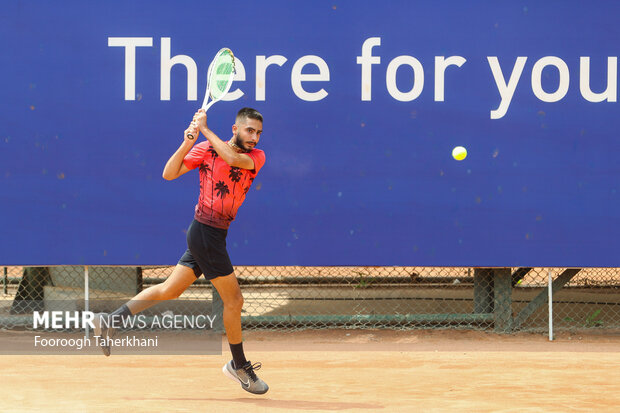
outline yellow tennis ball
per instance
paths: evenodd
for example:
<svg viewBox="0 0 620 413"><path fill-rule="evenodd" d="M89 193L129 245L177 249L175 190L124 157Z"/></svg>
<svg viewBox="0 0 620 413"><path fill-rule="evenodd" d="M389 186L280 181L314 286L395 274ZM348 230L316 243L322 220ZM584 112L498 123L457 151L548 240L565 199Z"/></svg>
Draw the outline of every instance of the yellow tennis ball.
<svg viewBox="0 0 620 413"><path fill-rule="evenodd" d="M458 146L453 149L452 154L453 158L456 160L460 161L466 158L467 154L467 150L463 147L462 146Z"/></svg>

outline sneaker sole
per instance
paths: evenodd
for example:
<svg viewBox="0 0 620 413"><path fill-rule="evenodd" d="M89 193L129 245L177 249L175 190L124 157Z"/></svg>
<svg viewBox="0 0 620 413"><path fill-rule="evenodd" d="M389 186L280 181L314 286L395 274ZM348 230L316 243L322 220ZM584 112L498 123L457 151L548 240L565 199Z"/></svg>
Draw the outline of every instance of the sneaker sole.
<svg viewBox="0 0 620 413"><path fill-rule="evenodd" d="M264 394L270 389L268 389L263 392L253 392L248 390L244 388L242 382L230 372L227 368L227 363L222 369L223 374L230 379L241 386L242 389L247 392L253 394Z"/></svg>
<svg viewBox="0 0 620 413"><path fill-rule="evenodd" d="M223 374L230 379L235 382L241 385L241 381L230 372L227 367L228 365L229 364L225 364L222 369Z"/></svg>
<svg viewBox="0 0 620 413"><path fill-rule="evenodd" d="M98 337L103 338L103 330L100 325L100 322L96 322L98 323L95 323L94 334L96 336L100 336ZM109 357L111 352L110 351L110 347L108 346L100 346L101 349L103 353L106 357ZM101 318L100 315L99 318Z"/></svg>

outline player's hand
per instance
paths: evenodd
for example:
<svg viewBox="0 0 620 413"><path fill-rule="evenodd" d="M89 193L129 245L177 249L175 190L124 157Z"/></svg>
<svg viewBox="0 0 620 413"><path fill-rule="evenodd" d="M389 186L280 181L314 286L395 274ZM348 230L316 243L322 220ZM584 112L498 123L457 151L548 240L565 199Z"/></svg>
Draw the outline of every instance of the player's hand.
<svg viewBox="0 0 620 413"><path fill-rule="evenodd" d="M199 135L199 130L197 125L195 121L193 120L188 127L184 132L184 141L187 143L191 143L192 146L196 141Z"/></svg>
<svg viewBox="0 0 620 413"><path fill-rule="evenodd" d="M206 113L204 109L199 109L195 114L194 116L193 123L197 124L198 130L203 131L208 130L207 121L207 117Z"/></svg>

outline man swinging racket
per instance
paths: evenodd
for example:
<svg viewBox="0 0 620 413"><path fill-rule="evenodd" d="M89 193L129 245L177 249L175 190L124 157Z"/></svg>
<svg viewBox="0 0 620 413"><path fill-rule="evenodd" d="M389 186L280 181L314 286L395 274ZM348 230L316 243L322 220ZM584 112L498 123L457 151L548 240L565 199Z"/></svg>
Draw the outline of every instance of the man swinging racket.
<svg viewBox="0 0 620 413"><path fill-rule="evenodd" d="M157 301L177 298L202 274L214 285L223 301L223 320L233 359L223 367L224 374L240 384L245 391L261 395L268 391L268 385L255 375L255 370L260 369L261 363L251 364L245 357L242 344L241 313L243 297L226 248L227 229L235 217L254 179L265 162L265 152L256 148L262 132L262 115L254 109L244 108L238 112L232 129L233 137L225 143L208 128L205 110L201 109L196 113L190 126L185 130L183 143L167 162L163 172L164 179L173 180L193 169L199 167L200 183L200 194L194 218L187 232L188 249L181 258L170 276L162 283L145 289L128 302L110 314L99 313L95 320L95 334L104 338L114 336L115 328L108 327L113 321L134 315L153 305ZM110 347L103 344L109 340L101 340L103 352L107 357L110 353ZM208 139L194 146L199 131Z"/></svg>

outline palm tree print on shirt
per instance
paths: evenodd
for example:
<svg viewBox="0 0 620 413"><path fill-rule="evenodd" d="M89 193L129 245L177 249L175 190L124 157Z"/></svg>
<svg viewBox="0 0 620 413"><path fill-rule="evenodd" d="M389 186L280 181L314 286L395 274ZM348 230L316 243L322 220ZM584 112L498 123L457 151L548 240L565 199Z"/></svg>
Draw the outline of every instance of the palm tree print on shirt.
<svg viewBox="0 0 620 413"><path fill-rule="evenodd" d="M212 159L214 159L218 157L217 151L212 147L211 147L206 151L209 152L211 155Z"/></svg>
<svg viewBox="0 0 620 413"><path fill-rule="evenodd" d="M199 169L201 173L200 176L200 194L204 196L204 183L207 179L207 173L212 170L211 169L207 163L204 162L200 164Z"/></svg>
<svg viewBox="0 0 620 413"><path fill-rule="evenodd" d="M201 172L205 173L209 171L211 171L211 169L208 164L203 162L200 166L199 169Z"/></svg>
<svg viewBox="0 0 620 413"><path fill-rule="evenodd" d="M231 210L234 210L234 205L235 199L234 197L235 193L235 189L242 176L242 172L240 168L236 167L231 167L229 173L229 177L233 183L233 202Z"/></svg>
<svg viewBox="0 0 620 413"><path fill-rule="evenodd" d="M211 160L212 160L211 164L214 170L215 168L215 161L218 156L219 156L216 151L213 147L208 147L207 152L211 154ZM215 183L214 179L212 179L212 189L211 204L210 209L211 207L211 218L213 218L213 214L214 200L215 202L214 195L214 187ZM213 178L213 174L212 173L212 178Z"/></svg>
<svg viewBox="0 0 620 413"><path fill-rule="evenodd" d="M222 200L222 216L224 213L224 199L226 195L230 193L228 186L226 185L224 181L219 181L215 186L215 190L217 194L217 196L221 198Z"/></svg>
<svg viewBox="0 0 620 413"><path fill-rule="evenodd" d="M246 195L250 188L254 180L253 176L251 179L250 177L250 182L248 186L244 189L244 195Z"/></svg>

